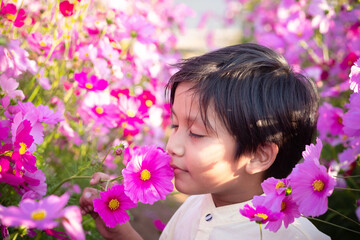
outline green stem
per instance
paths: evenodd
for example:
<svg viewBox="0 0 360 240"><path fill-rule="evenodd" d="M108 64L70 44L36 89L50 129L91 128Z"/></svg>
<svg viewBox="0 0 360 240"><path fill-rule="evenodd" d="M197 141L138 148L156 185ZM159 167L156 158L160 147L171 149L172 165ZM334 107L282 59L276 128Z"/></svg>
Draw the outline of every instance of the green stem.
<svg viewBox="0 0 360 240"><path fill-rule="evenodd" d="M108 189L109 184L114 181L118 180L122 180L123 178L123 176L120 176L106 181L99 181L102 182L106 182L105 191L109 190Z"/></svg>
<svg viewBox="0 0 360 240"><path fill-rule="evenodd" d="M91 179L91 176L73 176L65 179L57 185L54 189L49 195L51 195L55 193L63 184L69 181L76 179Z"/></svg>
<svg viewBox="0 0 360 240"><path fill-rule="evenodd" d="M319 221L320 222L333 226L349 231L359 234L360 234L360 232L344 227L339 225L335 224L319 219L311 217L305 217L311 220Z"/></svg>
<svg viewBox="0 0 360 240"><path fill-rule="evenodd" d="M11 240L16 240L19 234L18 230L13 237L13 239Z"/></svg>
<svg viewBox="0 0 360 240"><path fill-rule="evenodd" d="M103 159L102 158L101 164L103 165L104 162L106 158L112 149L113 148L110 148Z"/></svg>
<svg viewBox="0 0 360 240"><path fill-rule="evenodd" d="M347 178L353 178L360 177L360 175L354 175L352 176L333 176L336 178L342 178L346 179Z"/></svg>
<svg viewBox="0 0 360 240"><path fill-rule="evenodd" d="M36 87L29 98L28 99L29 102L32 102L40 90L41 86L39 85L36 86Z"/></svg>
<svg viewBox="0 0 360 240"><path fill-rule="evenodd" d="M360 192L360 189L349 188L335 187L335 189L343 190L347 190Z"/></svg>
<svg viewBox="0 0 360 240"><path fill-rule="evenodd" d="M262 240L262 228L261 224L259 224L260 228L260 240Z"/></svg>
<svg viewBox="0 0 360 240"><path fill-rule="evenodd" d="M327 209L341 216L346 219L351 221L356 224L360 226L360 223L352 219L337 211L331 208L329 208Z"/></svg>

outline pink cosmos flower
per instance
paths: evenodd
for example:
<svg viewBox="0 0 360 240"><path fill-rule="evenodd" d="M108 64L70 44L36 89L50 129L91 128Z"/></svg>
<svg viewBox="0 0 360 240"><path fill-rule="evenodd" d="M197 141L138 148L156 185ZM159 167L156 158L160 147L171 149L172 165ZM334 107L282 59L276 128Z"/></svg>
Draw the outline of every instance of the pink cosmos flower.
<svg viewBox="0 0 360 240"><path fill-rule="evenodd" d="M8 138L10 130L10 121L6 120L0 120L0 141L4 141Z"/></svg>
<svg viewBox="0 0 360 240"><path fill-rule="evenodd" d="M291 195L288 196L284 197L281 203L281 208L277 211L273 211L275 212L279 212L280 214L278 219L273 221L268 222L265 228L265 229L269 229L269 230L274 232L278 231L282 224L283 221L284 223L285 228L287 228L289 224L293 223L295 219L301 216L300 211L299 213L298 205L292 200ZM254 196L253 202L254 206L263 206L270 210L273 207L271 202L270 202L266 200L267 196Z"/></svg>
<svg viewBox="0 0 360 240"><path fill-rule="evenodd" d="M319 216L326 212L328 207L328 197L331 195L336 184L336 180L328 174L326 168L319 163L318 154L317 152L322 141L318 140L318 145L307 147L306 151L303 153L305 160L303 163L297 164L288 178L290 179L290 184L292 188L292 194L293 199L299 206L300 212L305 216Z"/></svg>
<svg viewBox="0 0 360 240"><path fill-rule="evenodd" d="M250 221L254 221L259 224L264 224L268 222L275 221L276 221L281 217L281 213L275 213L269 210L265 207L260 205L254 208L252 207L248 204L246 204L243 209L240 209L240 214L250 219Z"/></svg>
<svg viewBox="0 0 360 240"><path fill-rule="evenodd" d="M345 113L343 118L344 130L345 134L351 137L355 137L360 136L360 126L359 122L360 116L360 94L358 93L352 93L349 100L350 102L346 106L349 110L349 111Z"/></svg>
<svg viewBox="0 0 360 240"><path fill-rule="evenodd" d="M8 3L2 7L0 14L5 15L6 19L9 21L14 22L14 26L16 27L20 27L24 25L24 21L26 18L24 9L19 9L21 10L17 11L16 5L11 3Z"/></svg>
<svg viewBox="0 0 360 240"><path fill-rule="evenodd" d="M31 113L37 116L35 120L40 123L52 124L56 124L59 122L64 121L64 119L63 114L59 111L55 111L49 108L49 106L45 105L41 105L41 104L36 107L30 102L18 102L19 110L20 110L24 116L24 118Z"/></svg>
<svg viewBox="0 0 360 240"><path fill-rule="evenodd" d="M16 77L24 72L28 71L35 75L37 68L35 61L28 59L28 52L20 47L20 40L16 39L9 39L5 45L0 45L0 69L1 75L6 75L9 77Z"/></svg>
<svg viewBox="0 0 360 240"><path fill-rule="evenodd" d="M125 30L124 32L119 32L117 37L121 39L124 38L133 38L144 44L155 42L152 35L155 33L155 27L146 20L143 16L136 14L134 14L129 17L125 17L125 15L119 16L116 20L116 22L119 28Z"/></svg>
<svg viewBox="0 0 360 240"><path fill-rule="evenodd" d="M93 200L94 211L98 213L108 227L114 227L118 224L122 224L130 220L129 216L125 210L125 209L129 209L137 206L124 192L124 185L115 185L106 191L100 193L101 198Z"/></svg>
<svg viewBox="0 0 360 240"><path fill-rule="evenodd" d="M74 12L73 13L74 9L74 4L72 4L67 0L63 1L59 4L60 13L61 12L64 17L72 16Z"/></svg>
<svg viewBox="0 0 360 240"><path fill-rule="evenodd" d="M326 102L325 101L321 107L320 105L319 112L319 117L317 125L317 127L321 139L325 139L329 138L326 136L330 133L333 136L343 135L344 134L343 129L343 109L335 107L330 104Z"/></svg>
<svg viewBox="0 0 360 240"><path fill-rule="evenodd" d="M18 126L16 130L16 132L14 144L14 149L13 153L11 157L15 162L17 172L23 171L24 169L32 173L33 173L38 169L35 165L36 161L36 159L28 150L28 149L32 144L34 142L34 138L30 135L31 127L31 123L27 120L23 120Z"/></svg>
<svg viewBox="0 0 360 240"><path fill-rule="evenodd" d="M101 91L107 88L108 87L108 83L106 80L102 79L98 79L96 75L92 75L88 80L87 75L85 72L80 72L82 73L76 73L74 74L74 78L79 84L79 88L81 88L85 89L89 91Z"/></svg>
<svg viewBox="0 0 360 240"><path fill-rule="evenodd" d="M32 50L39 54L43 54L43 55L47 56L53 44L53 38L51 35L47 34L42 35L40 32L35 32L27 36L27 42L28 42L31 49ZM58 47L55 49L59 49Z"/></svg>
<svg viewBox="0 0 360 240"><path fill-rule="evenodd" d="M360 57L354 64L351 68L351 72L349 76L350 89L357 93L359 92L360 76Z"/></svg>
<svg viewBox="0 0 360 240"><path fill-rule="evenodd" d="M272 211L276 212L280 212L282 202L285 197L286 193L286 189L288 188L288 180L286 179L276 179L272 177L267 179L261 184L263 190L266 195L263 199L264 200L261 204L261 205L266 206ZM254 206L256 206L255 203Z"/></svg>
<svg viewBox="0 0 360 240"><path fill-rule="evenodd" d="M70 239L79 240L85 240L85 235L84 231L82 227L82 218L80 210L78 206L69 206L64 209L64 211L63 216L61 221L64 228L67 234L69 235Z"/></svg>
<svg viewBox="0 0 360 240"><path fill-rule="evenodd" d="M20 202L18 207L13 206L7 207L2 207L0 210L0 218L3 224L7 226L11 226L15 227L20 226L24 226L30 228L35 228L43 230L48 229L52 229L58 225L57 219L62 217L62 211L64 207L68 201L69 195L65 194L60 197L53 195L51 195L39 201L34 200L30 199L25 199Z"/></svg>
<svg viewBox="0 0 360 240"><path fill-rule="evenodd" d="M19 192L20 194L24 194L23 198L29 197L33 199L40 199L46 194L47 190L46 178L44 173L39 169L33 173L27 172L29 171L24 171L23 176L24 182L21 184L22 188Z"/></svg>
<svg viewBox="0 0 360 240"><path fill-rule="evenodd" d="M322 147L323 147L321 139L317 138L316 140L316 144L314 145L315 144L306 145L305 147L305 151L302 152L302 155L305 161L311 161L315 162L316 165L320 165L319 161L321 153Z"/></svg>
<svg viewBox="0 0 360 240"><path fill-rule="evenodd" d="M18 98L22 100L26 97L24 95L22 91L23 90L17 90L19 83L14 79L10 77L9 77L5 74L1 74L0 77L0 83L1 91L3 92L12 99L14 98Z"/></svg>
<svg viewBox="0 0 360 240"><path fill-rule="evenodd" d="M132 201L136 202L140 201L144 203L152 204L159 199L165 199L167 194L171 193L173 189L173 183L170 181L173 179L174 175L173 171L169 164L171 157L163 150L154 146L143 146L136 149L132 159L122 171L124 181L125 193L129 196Z"/></svg>
<svg viewBox="0 0 360 240"><path fill-rule="evenodd" d="M85 45L80 47L78 51L79 55L79 58L83 60L87 60L89 59L93 60L97 57L98 51L97 47L96 47L92 44L88 45Z"/></svg>

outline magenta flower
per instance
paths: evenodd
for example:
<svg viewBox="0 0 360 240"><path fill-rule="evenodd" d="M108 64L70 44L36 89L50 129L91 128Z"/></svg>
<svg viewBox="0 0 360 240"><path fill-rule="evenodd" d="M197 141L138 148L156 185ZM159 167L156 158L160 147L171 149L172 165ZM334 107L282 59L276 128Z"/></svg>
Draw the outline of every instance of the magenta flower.
<svg viewBox="0 0 360 240"><path fill-rule="evenodd" d="M74 5L75 4L72 4L67 0L63 1L59 4L60 13L61 11L62 15L66 17L71 16L73 15Z"/></svg>
<svg viewBox="0 0 360 240"><path fill-rule="evenodd" d="M351 68L351 72L349 76L350 89L357 93L359 92L360 74L360 57L354 64Z"/></svg>
<svg viewBox="0 0 360 240"><path fill-rule="evenodd" d="M24 25L24 21L26 18L24 9L20 9L17 13L17 9L15 4L9 3L2 8L0 13L6 16L6 19L9 21L14 22L14 26L16 27L20 27Z"/></svg>
<svg viewBox="0 0 360 240"><path fill-rule="evenodd" d="M3 158L1 158L0 161L0 176L2 173L6 173L8 170L10 165L8 160Z"/></svg>
<svg viewBox="0 0 360 240"><path fill-rule="evenodd" d="M23 120L18 126L16 131L16 135L14 145L14 151L11 157L15 162L17 172L23 171L24 169L32 173L36 171L37 167L35 166L36 160L36 159L28 150L28 149L32 144L34 142L34 138L30 135L31 127L31 123L27 120Z"/></svg>
<svg viewBox="0 0 360 240"><path fill-rule="evenodd" d="M255 208L252 207L248 204L246 204L243 209L240 209L240 214L250 219L250 221L254 221L259 224L264 224L270 221L274 221L278 220L281 216L281 213L275 213L269 210L265 207L260 205L255 207Z"/></svg>
<svg viewBox="0 0 360 240"><path fill-rule="evenodd" d="M69 198L69 195L65 194L60 197L53 195L51 195L39 201L31 200L33 199L25 199L20 202L18 207L12 206L8 207L4 207L0 206L0 218L3 225L16 227L19 226L24 226L30 228L35 228L43 230L48 229L52 229L58 225L57 219L62 217L63 208L66 204Z"/></svg>
<svg viewBox="0 0 360 240"><path fill-rule="evenodd" d="M154 146L143 146L137 149L136 149L132 159L122 171L124 181L125 193L129 196L132 201L136 202L140 201L144 203L152 204L159 199L165 199L167 194L171 193L173 189L173 183L170 181L173 179L174 175L173 171L169 164L171 157L163 150Z"/></svg>
<svg viewBox="0 0 360 240"><path fill-rule="evenodd" d="M93 202L94 207L94 211L98 213L108 227L114 227L118 224L122 224L129 220L129 216L125 210L125 209L129 209L137 206L124 192L124 185L115 185L106 191L100 193L101 199L94 199Z"/></svg>
<svg viewBox="0 0 360 240"><path fill-rule="evenodd" d="M336 180L330 176L327 172L325 167L317 163L316 164L316 160L312 161L308 160L303 163L297 164L289 176L293 199L299 206L300 212L305 216L319 216L326 212L328 207L328 197L331 195L336 184Z"/></svg>
<svg viewBox="0 0 360 240"><path fill-rule="evenodd" d="M92 75L88 80L87 75L85 72L80 72L82 73L75 73L74 78L79 84L79 88L81 88L85 89L89 91L101 91L107 88L108 87L108 83L107 81L103 79L99 79L94 75Z"/></svg>

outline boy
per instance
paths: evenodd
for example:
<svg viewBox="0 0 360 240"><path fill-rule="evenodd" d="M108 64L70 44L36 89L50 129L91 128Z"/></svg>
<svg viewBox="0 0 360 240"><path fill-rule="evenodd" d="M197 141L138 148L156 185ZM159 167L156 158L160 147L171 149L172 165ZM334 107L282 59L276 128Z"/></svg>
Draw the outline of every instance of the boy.
<svg viewBox="0 0 360 240"><path fill-rule="evenodd" d="M248 43L228 47L197 57L185 60L178 65L179 71L172 76L168 84L172 114L172 131L166 148L172 158L171 162L175 175L175 186L181 192L191 195L173 216L159 239L259 239L260 235L258 225L240 215L239 208L250 202L254 195L262 195L261 182L268 177L285 178L299 160L306 144L310 144L316 128L318 96L312 82L300 74L293 73L283 58L268 48L254 44ZM286 229L282 227L277 233L263 231L264 239L331 239L318 231L306 218L299 218ZM92 212L99 230L104 237L111 239L142 239L127 223L112 229L106 229L103 224L92 211L93 190L86 188L79 202L84 212ZM97 172L90 183L94 184L108 176Z"/></svg>

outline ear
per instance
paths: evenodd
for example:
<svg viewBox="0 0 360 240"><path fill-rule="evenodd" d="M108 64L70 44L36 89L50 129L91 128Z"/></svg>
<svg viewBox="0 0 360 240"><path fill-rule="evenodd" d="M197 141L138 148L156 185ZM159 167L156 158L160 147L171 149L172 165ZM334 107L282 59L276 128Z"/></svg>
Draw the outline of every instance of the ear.
<svg viewBox="0 0 360 240"><path fill-rule="evenodd" d="M262 172L266 170L272 165L275 160L279 150L277 145L274 143L267 143L264 145L260 145L252 156L252 158L247 162L246 167L246 172L250 174L253 174Z"/></svg>

